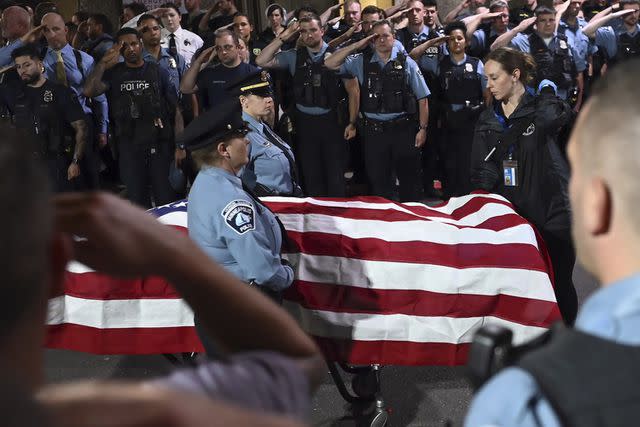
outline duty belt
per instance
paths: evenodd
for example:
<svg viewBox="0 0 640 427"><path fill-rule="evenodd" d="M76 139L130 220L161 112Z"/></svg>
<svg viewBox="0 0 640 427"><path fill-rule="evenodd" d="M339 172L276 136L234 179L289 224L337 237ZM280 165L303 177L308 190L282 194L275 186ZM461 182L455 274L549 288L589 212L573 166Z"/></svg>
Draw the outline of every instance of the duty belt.
<svg viewBox="0 0 640 427"><path fill-rule="evenodd" d="M363 122L365 127L370 127L375 132L382 132L388 130L394 129L398 127L405 126L410 122L414 121L414 118L408 115L404 115L404 116L394 119L386 121L372 119L367 117L365 117Z"/></svg>

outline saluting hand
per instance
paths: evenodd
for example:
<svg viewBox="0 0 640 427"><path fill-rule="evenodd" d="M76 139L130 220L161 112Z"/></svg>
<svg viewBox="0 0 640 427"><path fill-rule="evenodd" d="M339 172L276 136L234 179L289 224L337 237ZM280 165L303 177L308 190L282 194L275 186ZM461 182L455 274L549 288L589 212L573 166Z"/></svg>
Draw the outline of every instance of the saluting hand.
<svg viewBox="0 0 640 427"><path fill-rule="evenodd" d="M217 55L217 53L215 50L215 46L211 46L203 51L202 52L197 58L196 61L200 63L201 65L205 66L209 64Z"/></svg>
<svg viewBox="0 0 640 427"><path fill-rule="evenodd" d="M41 25L36 27L31 30L23 36L21 38L22 42L26 44L29 44L34 43L39 40L42 36L42 33L45 27L44 23Z"/></svg>
<svg viewBox="0 0 640 427"><path fill-rule="evenodd" d="M360 50L367 46L369 42L375 40L373 39L377 38L377 34L372 34L368 36L357 42L353 44L354 50Z"/></svg>
<svg viewBox="0 0 640 427"><path fill-rule="evenodd" d="M107 69L112 67L118 63L121 50L124 42L120 41L112 46L104 55L100 62Z"/></svg>
<svg viewBox="0 0 640 427"><path fill-rule="evenodd" d="M527 18L522 21L521 22L516 28L517 28L518 32L521 32L525 30L531 26L536 22L537 19L534 15L533 17Z"/></svg>
<svg viewBox="0 0 640 427"><path fill-rule="evenodd" d="M280 32L279 38L285 42L287 42L295 36L300 30L300 26L299 22L296 21L285 29L281 34Z"/></svg>

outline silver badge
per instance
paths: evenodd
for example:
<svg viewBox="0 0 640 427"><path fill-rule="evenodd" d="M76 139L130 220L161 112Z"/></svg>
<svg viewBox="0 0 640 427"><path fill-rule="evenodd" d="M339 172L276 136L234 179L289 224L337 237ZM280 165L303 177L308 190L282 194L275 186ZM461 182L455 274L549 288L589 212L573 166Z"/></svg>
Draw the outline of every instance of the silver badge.
<svg viewBox="0 0 640 427"><path fill-rule="evenodd" d="M44 94L43 95L43 100L48 103L53 101L53 93L49 90L45 90Z"/></svg>

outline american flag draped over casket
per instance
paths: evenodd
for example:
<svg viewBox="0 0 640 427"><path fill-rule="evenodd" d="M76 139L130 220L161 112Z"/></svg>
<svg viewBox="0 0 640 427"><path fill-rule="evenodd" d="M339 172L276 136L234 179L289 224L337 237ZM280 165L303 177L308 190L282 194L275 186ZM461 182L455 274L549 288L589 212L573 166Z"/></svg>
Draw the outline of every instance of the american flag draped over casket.
<svg viewBox="0 0 640 427"><path fill-rule="evenodd" d="M297 279L285 295L284 306L317 341L329 359L357 364L416 365L464 363L473 331L490 321L513 329L516 343L537 335L560 317L555 300L546 251L535 231L504 198L491 194L473 194L433 208L418 203L398 204L380 198L324 199L264 198L265 203L278 214L297 250L285 255L294 266ZM197 351L201 348L193 327L192 311L163 279L118 280L95 272L73 262L69 265L65 294L50 301L47 346L101 354L143 354ZM152 210L161 222L187 230L186 201Z"/></svg>

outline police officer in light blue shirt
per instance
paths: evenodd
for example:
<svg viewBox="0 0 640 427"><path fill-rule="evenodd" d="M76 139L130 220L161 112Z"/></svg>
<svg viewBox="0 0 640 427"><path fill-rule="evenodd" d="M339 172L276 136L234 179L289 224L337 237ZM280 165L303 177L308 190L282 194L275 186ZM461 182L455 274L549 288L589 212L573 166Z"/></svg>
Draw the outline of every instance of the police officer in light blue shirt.
<svg viewBox="0 0 640 427"><path fill-rule="evenodd" d="M608 8L609 13L598 20L593 20L586 25L583 29L583 33L591 39L595 39L595 42L598 47L605 50L610 65L630 59L640 57L640 26L639 22L640 14L640 2L637 0L621 0L619 4L620 10L613 12L612 7Z"/></svg>
<svg viewBox="0 0 640 427"><path fill-rule="evenodd" d="M141 36L144 46L143 59L148 62L153 62L157 63L159 67L167 71L170 81L175 89L177 96L181 95L179 88L181 79L187 69L186 63L184 57L176 52L175 57L170 54L168 49L161 47L160 43L161 37L161 28L159 19L152 15L146 14L141 16L138 22L138 30Z"/></svg>
<svg viewBox="0 0 640 427"><path fill-rule="evenodd" d="M605 77L608 81L596 89L579 116L567 150L572 170L569 188L573 219L572 229L579 262L601 283L601 288L591 295L579 311L574 330L554 330L548 343L518 359L516 366L505 369L489 381L474 398L465 423L467 427L486 426L554 427L565 426L636 426L640 412L637 378L640 374L640 269L640 223L637 214L638 187L621 185L621 179L636 182L640 175L637 160L640 153L637 142L637 117L640 112L640 101L636 92L628 89L634 86L640 67L636 61L630 61L609 71Z"/></svg>
<svg viewBox="0 0 640 427"><path fill-rule="evenodd" d="M248 130L237 109L237 101L234 100L217 108L215 114L204 114L186 128L181 141L191 153L199 172L191 189L188 199L188 226L190 236L209 256L243 281L278 299L280 292L290 286L293 280L293 269L281 259L280 253L283 242L282 228L274 214L243 186L239 175L249 160L249 142L245 137Z"/></svg>
<svg viewBox="0 0 640 427"><path fill-rule="evenodd" d="M416 63L409 57L398 50L394 45L394 36L391 24L387 21L380 21L373 24L372 34L361 41L339 50L325 59L325 66L356 77L361 87L360 110L364 113L363 138L364 158L372 194L390 199L394 198L395 174L399 181L399 200L404 201L416 201L423 197L421 173L420 148L425 144L429 113L427 101L430 91ZM373 40L373 49L358 55L351 55L363 48Z"/></svg>
<svg viewBox="0 0 640 427"><path fill-rule="evenodd" d="M298 183L298 174L294 155L289 145L280 138L263 120L271 115L274 107L273 94L267 72L263 71L256 71L230 84L226 89L239 97L239 105L242 109L242 119L247 122L250 131L247 136L250 142L250 155L248 164L244 167L241 177L244 183L259 196L279 195L288 196L301 196L302 192Z"/></svg>

